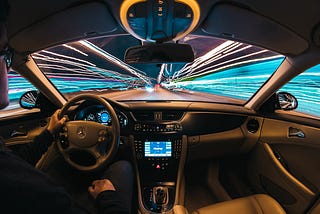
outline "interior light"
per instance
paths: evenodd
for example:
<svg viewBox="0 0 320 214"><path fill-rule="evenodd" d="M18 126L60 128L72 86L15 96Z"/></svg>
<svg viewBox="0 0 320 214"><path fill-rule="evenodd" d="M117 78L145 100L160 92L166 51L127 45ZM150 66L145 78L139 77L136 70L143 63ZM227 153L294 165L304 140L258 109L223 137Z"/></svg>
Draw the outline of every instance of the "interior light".
<svg viewBox="0 0 320 214"><path fill-rule="evenodd" d="M200 9L199 5L196 0L175 0L176 3L180 3L188 6L192 11L192 15L193 17L190 26L184 31L177 34L173 40L176 41L186 36L194 30L198 23L200 19ZM147 2L147 0L124 0L120 8L120 19L123 26L127 31L129 33L133 36L139 39L144 41L145 39L140 36L135 32L134 31L129 24L127 15L128 16L132 18L134 15L130 13L128 15L128 12L131 6L135 4L140 3ZM191 16L190 13L189 16Z"/></svg>

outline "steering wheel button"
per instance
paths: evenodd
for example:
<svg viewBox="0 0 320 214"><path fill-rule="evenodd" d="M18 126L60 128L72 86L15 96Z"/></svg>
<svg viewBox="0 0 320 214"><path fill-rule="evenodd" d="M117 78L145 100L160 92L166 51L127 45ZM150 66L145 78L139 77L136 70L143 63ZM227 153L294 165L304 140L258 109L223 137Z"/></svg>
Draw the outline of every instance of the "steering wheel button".
<svg viewBox="0 0 320 214"><path fill-rule="evenodd" d="M69 146L68 141L64 140L61 140L60 142L63 148L65 149Z"/></svg>
<svg viewBox="0 0 320 214"><path fill-rule="evenodd" d="M99 130L99 135L102 136L107 134L107 131L105 130L101 130L100 132Z"/></svg>
<svg viewBox="0 0 320 214"><path fill-rule="evenodd" d="M104 137L99 137L98 140L98 142L104 142L106 138Z"/></svg>

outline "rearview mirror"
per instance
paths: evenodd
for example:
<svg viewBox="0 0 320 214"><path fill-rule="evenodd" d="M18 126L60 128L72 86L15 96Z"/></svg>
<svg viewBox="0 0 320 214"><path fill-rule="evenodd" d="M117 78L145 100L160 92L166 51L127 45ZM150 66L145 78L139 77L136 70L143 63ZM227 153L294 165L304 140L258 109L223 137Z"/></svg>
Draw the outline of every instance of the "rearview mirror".
<svg viewBox="0 0 320 214"><path fill-rule="evenodd" d="M194 54L192 49L190 45L186 44L166 43L156 44L140 46L132 47L126 50L124 61L129 64L138 63L166 63L170 64L175 63L184 63L193 62L194 58Z"/></svg>

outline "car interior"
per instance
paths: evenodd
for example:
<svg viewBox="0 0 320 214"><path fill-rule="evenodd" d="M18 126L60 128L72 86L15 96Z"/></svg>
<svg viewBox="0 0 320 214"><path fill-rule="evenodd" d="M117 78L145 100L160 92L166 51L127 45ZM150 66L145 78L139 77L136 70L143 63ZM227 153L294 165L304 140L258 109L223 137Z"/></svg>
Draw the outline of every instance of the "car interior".
<svg viewBox="0 0 320 214"><path fill-rule="evenodd" d="M320 1L232 0L85 0L26 1L18 0L9 0L10 10L7 25L9 44L14 51L12 70L8 73L10 106L0 112L0 135L9 149L18 150L32 142L35 137L45 129L51 116L57 109L61 109L60 117L66 116L68 121L55 137L55 143L67 166L81 173L81 178L74 175L61 166L61 171L79 184L82 177L88 177L116 160L128 160L135 168L135 190L133 204L134 213L193 213L198 214L213 213L272 213L313 214L320 213L320 154L319 88L320 64Z"/></svg>

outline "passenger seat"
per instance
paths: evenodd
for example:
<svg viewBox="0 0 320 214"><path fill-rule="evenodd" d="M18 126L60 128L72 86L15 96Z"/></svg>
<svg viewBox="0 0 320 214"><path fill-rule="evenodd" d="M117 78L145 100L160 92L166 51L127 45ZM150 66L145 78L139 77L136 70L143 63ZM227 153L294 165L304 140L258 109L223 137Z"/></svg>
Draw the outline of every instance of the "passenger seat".
<svg viewBox="0 0 320 214"><path fill-rule="evenodd" d="M197 210L192 214L284 214L286 213L277 201L271 197L265 194L257 194L250 196L236 199L215 204L204 207Z"/></svg>

